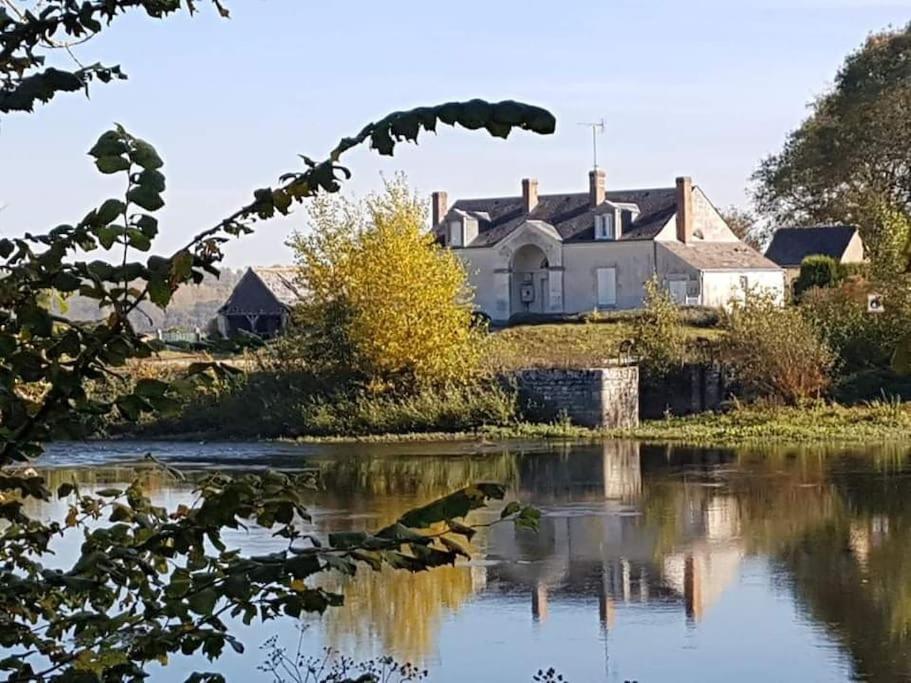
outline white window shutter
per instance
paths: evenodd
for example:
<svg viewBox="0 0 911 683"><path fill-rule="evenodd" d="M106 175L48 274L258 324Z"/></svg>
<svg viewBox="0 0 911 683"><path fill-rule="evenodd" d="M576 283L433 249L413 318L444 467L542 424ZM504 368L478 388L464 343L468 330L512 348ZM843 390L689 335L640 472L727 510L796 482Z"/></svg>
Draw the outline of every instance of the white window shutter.
<svg viewBox="0 0 911 683"><path fill-rule="evenodd" d="M597 301L599 307L607 307L616 305L616 268L598 268L596 272L597 278Z"/></svg>

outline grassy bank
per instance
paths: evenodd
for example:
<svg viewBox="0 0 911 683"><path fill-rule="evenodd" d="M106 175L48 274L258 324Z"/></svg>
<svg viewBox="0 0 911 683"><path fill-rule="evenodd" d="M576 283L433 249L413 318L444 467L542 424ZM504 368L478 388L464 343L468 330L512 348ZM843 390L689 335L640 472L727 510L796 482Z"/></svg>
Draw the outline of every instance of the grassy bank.
<svg viewBox="0 0 911 683"><path fill-rule="evenodd" d="M828 442L851 443L877 443L893 441L908 441L911 445L911 404L885 401L878 401L862 405L848 407L835 404L821 403L798 407L768 406L744 406L723 414L707 413L685 417L674 417L644 422L635 430L606 432L610 437L629 437L643 440L724 446L772 442L779 443L813 443Z"/></svg>

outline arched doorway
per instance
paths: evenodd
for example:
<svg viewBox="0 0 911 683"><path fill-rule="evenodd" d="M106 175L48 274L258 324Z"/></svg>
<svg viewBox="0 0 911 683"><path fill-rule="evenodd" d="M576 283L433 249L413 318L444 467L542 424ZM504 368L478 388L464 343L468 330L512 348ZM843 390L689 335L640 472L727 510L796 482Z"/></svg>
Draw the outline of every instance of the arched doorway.
<svg viewBox="0 0 911 683"><path fill-rule="evenodd" d="M511 314L527 312L532 313L546 313L549 309L549 270L550 266L546 255L540 247L532 244L526 244L517 250L513 256L511 266Z"/></svg>

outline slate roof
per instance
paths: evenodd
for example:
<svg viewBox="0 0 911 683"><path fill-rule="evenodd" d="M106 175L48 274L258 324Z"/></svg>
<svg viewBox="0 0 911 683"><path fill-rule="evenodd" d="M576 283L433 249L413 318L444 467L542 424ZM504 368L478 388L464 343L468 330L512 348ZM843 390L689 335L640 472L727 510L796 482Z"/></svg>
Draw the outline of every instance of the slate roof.
<svg viewBox="0 0 911 683"><path fill-rule="evenodd" d="M590 205L588 192L578 193L540 195L537 206L529 213L525 213L522 196L457 200L450 209L464 212L478 219L478 235L468 248L490 246L500 241L527 220L540 220L553 226L565 242L594 241L594 216L596 212ZM605 199L610 202L636 204L640 212L636 220L622 232L620 240L653 239L676 211L676 188L667 188L615 191L606 192Z"/></svg>
<svg viewBox="0 0 911 683"><path fill-rule="evenodd" d="M831 226L803 227L787 227L776 230L765 256L782 267L798 267L805 257L812 255L826 255L838 260L842 258L847 247L857 230L854 226L835 225Z"/></svg>
<svg viewBox="0 0 911 683"><path fill-rule="evenodd" d="M749 246L741 242L710 242L685 244L677 242L660 241L661 246L699 270L773 270L780 271L780 267Z"/></svg>
<svg viewBox="0 0 911 683"><path fill-rule="evenodd" d="M228 299L218 312L224 315L282 315L301 298L301 293L294 280L296 270L292 267L252 267L247 270L238 282Z"/></svg>

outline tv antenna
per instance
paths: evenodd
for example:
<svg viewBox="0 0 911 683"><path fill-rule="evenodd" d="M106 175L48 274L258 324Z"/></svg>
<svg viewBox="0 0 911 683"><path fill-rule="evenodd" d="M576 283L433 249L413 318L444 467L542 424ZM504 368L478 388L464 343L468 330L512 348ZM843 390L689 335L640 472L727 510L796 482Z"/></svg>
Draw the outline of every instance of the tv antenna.
<svg viewBox="0 0 911 683"><path fill-rule="evenodd" d="M606 128L604 119L602 118L596 122L581 122L577 124L591 128L592 134L593 160L593 167L596 171L598 168L597 134L599 133L603 134Z"/></svg>

